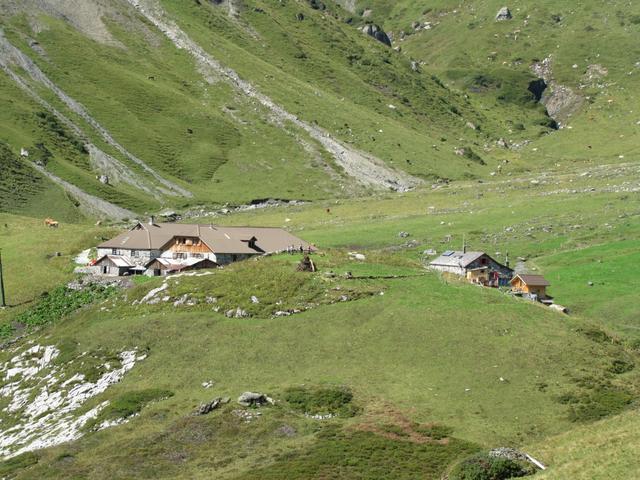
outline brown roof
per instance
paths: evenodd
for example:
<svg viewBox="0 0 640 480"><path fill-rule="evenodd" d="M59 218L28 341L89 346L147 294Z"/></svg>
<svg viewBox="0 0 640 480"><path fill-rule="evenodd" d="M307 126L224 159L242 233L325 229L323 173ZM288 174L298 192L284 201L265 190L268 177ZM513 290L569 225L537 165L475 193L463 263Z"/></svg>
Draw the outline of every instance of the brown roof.
<svg viewBox="0 0 640 480"><path fill-rule="evenodd" d="M516 278L520 278L525 285L536 286L550 286L550 283L541 275L518 274L510 281L513 282Z"/></svg>
<svg viewBox="0 0 640 480"><path fill-rule="evenodd" d="M248 254L283 251L291 246L309 248L310 244L281 228L259 227L223 227L211 225L166 223L148 224L139 223L134 228L115 237L99 245L98 248L110 248L140 250L160 250L175 237L198 237L215 253ZM255 237L255 247L250 247L250 241Z"/></svg>

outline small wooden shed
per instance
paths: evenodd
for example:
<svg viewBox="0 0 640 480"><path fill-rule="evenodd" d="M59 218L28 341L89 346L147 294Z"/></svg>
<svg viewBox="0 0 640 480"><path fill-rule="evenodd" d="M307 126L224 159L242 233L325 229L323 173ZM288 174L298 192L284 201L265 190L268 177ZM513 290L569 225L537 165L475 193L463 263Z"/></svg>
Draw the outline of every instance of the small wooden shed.
<svg viewBox="0 0 640 480"><path fill-rule="evenodd" d="M547 298L546 289L551 284L541 275L517 274L510 282L513 291L519 293L530 295L534 295L541 299Z"/></svg>
<svg viewBox="0 0 640 480"><path fill-rule="evenodd" d="M95 261L94 267L99 274L113 276L122 276L130 273L130 271L135 265L125 257L117 255L105 255Z"/></svg>

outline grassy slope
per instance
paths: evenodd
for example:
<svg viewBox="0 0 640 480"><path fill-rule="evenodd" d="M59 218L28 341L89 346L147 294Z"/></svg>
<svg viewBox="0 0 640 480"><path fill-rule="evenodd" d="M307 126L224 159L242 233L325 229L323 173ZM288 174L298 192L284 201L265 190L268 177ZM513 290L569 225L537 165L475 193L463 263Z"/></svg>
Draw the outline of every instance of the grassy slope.
<svg viewBox="0 0 640 480"><path fill-rule="evenodd" d="M573 430L559 436L547 439L542 443L532 446L532 454L544 456L553 466L548 472L540 474L533 478L540 479L557 480L569 478L579 480L600 480L633 478L640 467L638 458L639 432L639 415L637 410L619 416Z"/></svg>
<svg viewBox="0 0 640 480"><path fill-rule="evenodd" d="M637 67L638 46L634 40L640 31L638 6L623 1L599 2L582 2L579 8L551 1L519 2L509 5L515 19L505 22L494 22L494 16L504 4L500 1L486 0L454 5L446 1L401 1L368 0L357 2L360 8L373 8L373 18L398 35L401 30L412 32L411 21L430 22L436 26L430 30L415 32L400 43L406 55L423 61L451 85L466 90L469 79L478 74L493 76L502 81L504 87L496 92L491 89L483 94L469 93L472 103L490 118L513 130L506 138L515 140L521 135L512 128L521 114L497 97L510 92L510 78L519 74L521 87L525 86L531 62L553 55L553 70L556 80L589 98L585 109L569 121L572 131L543 137L522 151L522 159L532 165L562 163L578 161L613 162L622 154L626 159L637 158L638 150L636 145L638 100L632 93L637 87L640 71ZM584 81L587 67L592 64L601 64L609 73L599 81ZM525 138L536 140L535 129L525 133Z"/></svg>
<svg viewBox="0 0 640 480"><path fill-rule="evenodd" d="M83 249L93 246L103 237L108 237L116 231L108 227L95 227L84 224L67 223L62 220L59 229L47 228L42 220L23 216L0 214L0 245L2 249L5 286L8 305L17 306L33 301L40 294L58 285L71 277L73 268L72 259ZM0 318L13 315L14 310L0 313ZM57 251L61 256L54 256Z"/></svg>
<svg viewBox="0 0 640 480"><path fill-rule="evenodd" d="M569 428L565 407L554 400L557 395L573 388L574 365L581 364L582 375L599 374L620 351L618 347L598 345L575 331L578 321L565 320L542 308L505 298L497 292L480 290L471 286L447 285L432 275L385 283L385 296L326 306L290 318L227 319L198 307L191 313L170 307L131 307L128 303L143 292L130 292L127 304L89 310L47 331L47 341L73 338L79 351L114 350L132 346L148 349L150 356L124 382L101 397L113 399L124 391L154 387L171 390L176 394L170 399L148 407L133 424L88 437L70 449L76 460L66 468L48 469L46 465L70 448L64 445L45 453L41 467L26 473L61 478L80 474L96 478L122 478L122 472L135 464L136 473L168 478L179 473L167 456L180 451L180 445L165 441L176 435L176 428L196 405L214 395L236 396L244 390L267 391L278 399L286 387L298 384L349 384L366 415L381 403L408 414L414 421L443 423L454 428L455 436L489 445L520 442ZM269 465L271 448L303 449L313 438L303 434L294 442L276 443L265 451L246 452L249 458L229 461L229 448L238 438L219 438L220 448L201 450L201 441L193 440L184 447L188 461L180 463L180 475L188 479L217 471L221 477L233 477L232 470ZM268 428L262 435L274 437L276 411L265 410L257 429ZM271 261L255 266L254 282L280 269ZM217 274L190 282L193 287L209 291L208 285L218 285ZM204 390L199 384L210 379L215 381L214 390ZM462 320L458 314L473 304L473 313ZM256 289L244 281L245 298ZM358 416L348 423L358 425L362 420ZM375 450L375 442L367 448Z"/></svg>
<svg viewBox="0 0 640 480"><path fill-rule="evenodd" d="M349 285L386 293L354 301L322 306L292 317L270 318L267 314L281 295L303 304L322 297L321 278L305 284L292 278L294 257L241 264L207 277L180 280L169 294L216 295L223 311L237 304L259 315L249 319L227 319L204 304L193 307L131 306L130 302L158 284L157 278L127 293L127 302L94 307L45 331L46 341L76 340L78 351L116 350L137 345L151 353L122 383L100 397L114 399L125 392L147 388L170 389L176 395L145 408L130 424L90 435L73 444L38 453L41 463L24 471L23 476L122 478L129 476L234 478L255 470L266 476L310 477L309 471L331 471L323 458L365 477L377 478L390 464L367 460L392 450L397 476L416 471L415 462L425 468L425 478L435 478L465 450L504 444L531 444L573 428L568 416L569 407L556 401L562 393L589 394L597 377L632 390L637 374L612 375L607 372L615 358L634 358L622 343L598 343L579 332L591 323L602 324L600 317L578 307L592 296L581 277L564 274L557 280L551 265L566 269L592 258L599 244L625 246L624 239L637 237L637 203L622 199L620 194L599 191L635 177L604 168L604 174L547 176L544 184L531 184L527 178L506 182L456 184L445 189L367 200L366 210L360 201L340 202L327 213L322 205L266 210L225 217L226 223L285 224L324 247L355 246L368 256L364 265L354 265L339 249L317 259L322 269L366 275L418 273L420 253L425 247L447 248L437 242L448 232L458 241L464 232L474 248L491 245L502 251L536 257L529 263L551 277L555 298L581 314L571 318L473 286L443 283L435 274L391 280L356 281ZM286 386L298 384L349 384L363 412L353 419L330 421L337 431L291 413L285 406L265 410L259 422L240 424L229 408L202 419L189 420L188 414L199 403L218 395L236 396L244 390L266 391L280 399ZM453 437L474 443L465 446L457 441L440 453L379 433L360 439L363 423L398 425L396 411L417 422L437 422L453 428ZM562 463L561 451L535 450L546 463ZM634 321L623 311L613 310L606 325ZM418 247L397 248L407 240L396 237L399 230L409 230ZM567 187L597 189L588 195L551 192ZM281 425L293 425L298 432L293 438L277 436ZM617 294L633 294L633 283L622 282ZM206 380L216 381L212 391L199 386ZM503 190L501 203L491 196L496 189ZM250 304L251 294L262 299L259 305ZM529 225L536 225L532 238L527 236ZM571 252L575 246L595 246ZM623 465L617 478L625 478ZM609 257L600 252L605 266ZM612 228L602 228L608 218Z"/></svg>
<svg viewBox="0 0 640 480"><path fill-rule="evenodd" d="M40 33L33 33L25 16L2 19L8 37L37 63L50 78L87 108L122 144L167 177L189 185L196 195L194 202L238 202L270 196L313 199L354 192L349 181L332 178L325 172L332 169L332 159L307 152L299 143L299 138L313 144L302 132L267 123L267 112L233 93L224 82L206 85L189 55L176 49L159 32L150 30L127 8L120 6L126 14L116 19L104 17L111 32L127 49L99 44L59 21L39 15ZM214 55L301 118L318 123L338 137L378 156L395 166L421 177L480 175L488 168L453 155L454 145L439 139L456 131L468 138L469 146L484 139L464 126L466 121L480 122L478 112L460 95L443 88L427 74L413 73L405 59L331 16L302 6L306 20L295 21L296 6L254 2L264 13L246 8L241 21L231 21L220 7L163 3L182 27ZM42 142L54 153L48 168L94 194L142 211L159 207L151 198L122 184L108 190L97 182L87 159L48 134L32 117L16 106L5 113L5 122L15 124L2 135L14 149ZM127 162L48 92L36 86L40 94L79 123L90 138L109 153ZM48 57L42 58L28 47L28 38L35 38ZM186 204L185 200L167 199L171 204Z"/></svg>

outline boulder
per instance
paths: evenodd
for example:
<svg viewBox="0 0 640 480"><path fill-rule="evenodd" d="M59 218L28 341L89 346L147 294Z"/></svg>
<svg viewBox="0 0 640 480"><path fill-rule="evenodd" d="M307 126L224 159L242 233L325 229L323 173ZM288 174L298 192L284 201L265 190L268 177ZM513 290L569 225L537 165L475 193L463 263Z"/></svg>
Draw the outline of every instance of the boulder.
<svg viewBox="0 0 640 480"><path fill-rule="evenodd" d="M266 395L261 393L245 392L239 396L237 402L241 405L246 407L267 405L268 404L275 404L274 400Z"/></svg>
<svg viewBox="0 0 640 480"><path fill-rule="evenodd" d="M199 406L194 413L194 415L205 415L218 408L222 405L227 403L231 400L227 397L223 398L221 397L217 397L210 402L204 403Z"/></svg>
<svg viewBox="0 0 640 480"><path fill-rule="evenodd" d="M389 37L378 25L374 24L367 24L362 28L362 32L372 37L390 47L391 47L391 41Z"/></svg>
<svg viewBox="0 0 640 480"><path fill-rule="evenodd" d="M237 309L231 309L225 312L225 316L228 318L245 318L250 316L249 313L239 307L235 308Z"/></svg>
<svg viewBox="0 0 640 480"><path fill-rule="evenodd" d="M510 20L513 18L511 13L508 7L507 8L506 6L501 8L498 12L496 16L496 21L503 21Z"/></svg>

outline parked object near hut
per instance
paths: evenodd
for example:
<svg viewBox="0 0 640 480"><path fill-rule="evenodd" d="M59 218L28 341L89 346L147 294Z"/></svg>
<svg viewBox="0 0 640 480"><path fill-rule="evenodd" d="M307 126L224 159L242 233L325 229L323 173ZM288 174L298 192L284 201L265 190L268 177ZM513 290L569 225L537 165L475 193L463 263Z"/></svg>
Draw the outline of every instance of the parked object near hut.
<svg viewBox="0 0 640 480"><path fill-rule="evenodd" d="M305 255L304 257L298 265L297 267L297 271L306 272L316 272L316 268L315 264L308 255Z"/></svg>

